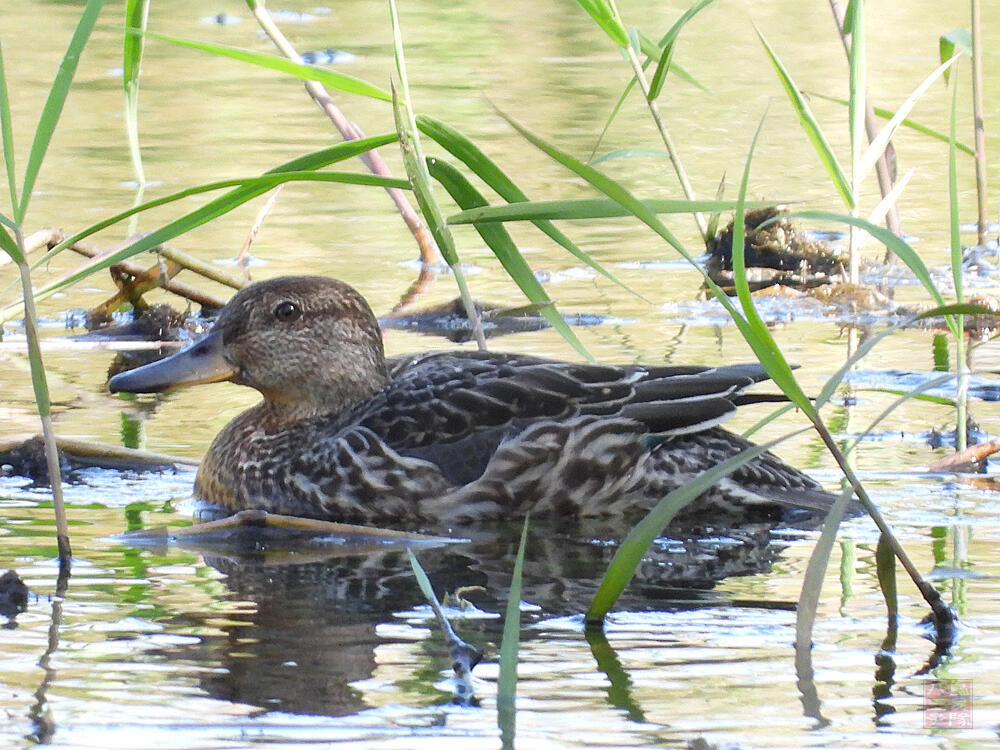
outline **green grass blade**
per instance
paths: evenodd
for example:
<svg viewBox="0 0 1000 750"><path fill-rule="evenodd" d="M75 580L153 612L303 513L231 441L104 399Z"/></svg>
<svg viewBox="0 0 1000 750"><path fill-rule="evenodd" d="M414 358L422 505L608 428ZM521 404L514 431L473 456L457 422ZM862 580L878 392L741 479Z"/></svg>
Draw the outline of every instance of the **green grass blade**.
<svg viewBox="0 0 1000 750"><path fill-rule="evenodd" d="M516 691L518 677L517 673L520 631L520 610L523 568L529 520L526 516L523 526L513 572L505 614L499 661L499 671L497 693L498 726L501 732L502 744L504 748L513 748L516 725Z"/></svg>
<svg viewBox="0 0 1000 750"><path fill-rule="evenodd" d="M850 210L855 207L853 194L849 182L822 131L819 124L797 86L760 30L754 27L769 57L783 87L799 118L801 124L819 156L820 160L845 204Z"/></svg>
<svg viewBox="0 0 1000 750"><path fill-rule="evenodd" d="M28 159L21 194L21 201L14 211L14 219L19 224L23 223L29 201L46 152L63 108L81 55L92 31L105 0L89 0L82 11L76 28L68 46L52 85L38 122Z"/></svg>
<svg viewBox="0 0 1000 750"><path fill-rule="evenodd" d="M123 84L125 99L125 116L127 135L133 167L141 190L146 181L143 168L139 138L138 113L138 104L141 64L144 47L144 34L147 28L149 0L128 0L126 4L126 16L125 25L126 29L135 28L141 30L140 34L125 33L123 41Z"/></svg>
<svg viewBox="0 0 1000 750"><path fill-rule="evenodd" d="M638 83L637 79L634 75L627 84L612 109L596 141L591 152L590 158L593 159L601 145L607 133L620 111L631 92ZM644 70L649 64L648 60L643 64Z"/></svg>
<svg viewBox="0 0 1000 750"><path fill-rule="evenodd" d="M908 128L944 143L948 143L948 135L939 131L935 130L909 118L905 118L900 122L900 126ZM848 100L815 92L808 92L808 96L818 98L847 106ZM894 111L877 106L873 108L876 115L884 119L890 119L895 115ZM967 154L974 156L975 152L974 148L962 142L956 142L957 148Z"/></svg>
<svg viewBox="0 0 1000 750"><path fill-rule="evenodd" d="M585 617L588 623L601 622L624 590L649 547L669 524L678 511L702 494L717 482L787 438L802 432L801 430L765 444L751 447L730 458L698 476L667 495L633 528L619 547L604 576Z"/></svg>
<svg viewBox="0 0 1000 750"><path fill-rule="evenodd" d="M948 161L949 195L949 220L951 255L951 262L956 298L957 303L962 303L964 296L963 287L962 248L959 221L958 182L955 143L957 111L957 75L955 80L952 84L952 99L951 104Z"/></svg>
<svg viewBox="0 0 1000 750"><path fill-rule="evenodd" d="M276 167L264 174L273 175L282 174L289 180L307 179L306 171L313 170L359 155L364 152L396 141L398 136L394 133L342 143L304 155ZM57 245L32 265L36 267L46 262L67 247L138 213L188 197L225 188L249 186L262 178L255 177L217 181L190 188L146 202L96 223L73 235ZM334 175L330 181L347 182L363 180L364 184L389 184L396 187L409 186L406 181L381 178L373 183L369 179L370 175L356 175L352 173L314 173ZM286 180L274 180L274 186ZM325 178L307 177L312 180Z"/></svg>
<svg viewBox="0 0 1000 750"><path fill-rule="evenodd" d="M463 163L508 203L527 202L528 197L501 168L470 140L455 128L435 118L421 115L416 118L418 128ZM627 291L640 297L568 238L564 233L548 220L538 219L532 222L537 228L579 260Z"/></svg>
<svg viewBox="0 0 1000 750"><path fill-rule="evenodd" d="M603 140L631 92L638 82L637 78L633 75L623 90L606 120L591 152L590 158L593 159ZM647 55L647 59L642 63L642 69L646 70L652 62L660 60L660 49L657 45L646 38L640 32L639 37L642 52ZM709 88L696 79L685 69L679 63L671 62L670 69L673 74L692 85L696 86L704 91L709 93Z"/></svg>
<svg viewBox="0 0 1000 750"><path fill-rule="evenodd" d="M514 203L503 206L487 206L463 210L448 217L448 223L453 225L498 222L552 220L579 220L611 218L631 216L632 212L613 199L576 199ZM736 208L736 200L703 200L689 201L681 199L649 199L640 202L653 214L687 214L698 211L709 212L731 211ZM761 208L778 205L781 201L756 201L746 203L747 208Z"/></svg>
<svg viewBox="0 0 1000 750"><path fill-rule="evenodd" d="M764 123L763 116L751 142L740 185L733 225L732 248L732 258L736 291L742 307L745 323L743 335L774 382L790 400L811 417L815 414L812 404L801 389L786 359L754 306L746 276L745 257L745 228L744 223L746 194L753 154Z"/></svg>
<svg viewBox="0 0 1000 750"><path fill-rule="evenodd" d="M407 547L410 564L419 587L423 596L432 606L436 605L440 606L439 601L435 593L428 577L411 549Z"/></svg>
<svg viewBox="0 0 1000 750"><path fill-rule="evenodd" d="M761 429L782 416L797 407L793 403L788 403L774 410L742 433L741 436L749 439L755 433Z"/></svg>
<svg viewBox="0 0 1000 750"><path fill-rule="evenodd" d="M647 101L652 101L658 98L662 90L666 75L669 70L673 55L674 43L670 42L661 53L659 61L650 82L649 92L647 96Z"/></svg>
<svg viewBox="0 0 1000 750"><path fill-rule="evenodd" d="M648 57L642 66L644 71L653 62L659 63L663 55L666 36L657 44L643 34L637 31L635 35L638 42L638 49ZM696 79L678 63L672 60L669 65L672 73L682 80L708 93L711 89Z"/></svg>
<svg viewBox="0 0 1000 750"><path fill-rule="evenodd" d="M660 93L667 73L669 69L674 47L674 43L683 27L699 12L714 0L699 0L681 15L668 31L658 46L663 49L656 69L650 83L649 100L657 99Z"/></svg>
<svg viewBox="0 0 1000 750"><path fill-rule="evenodd" d="M10 235L6 229L0 230L0 249L3 249L11 258L14 262L20 264L24 263L24 257L14 238ZM8 221L4 216L4 223L8 225Z"/></svg>
<svg viewBox="0 0 1000 750"><path fill-rule="evenodd" d="M911 168L899 178L895 182L892 188L882 199L868 217L868 221L874 224L881 224L884 220L890 209L896 203L915 172L915 169Z"/></svg>
<svg viewBox="0 0 1000 750"><path fill-rule="evenodd" d="M486 350L486 341L475 305L460 265L456 247L450 229L445 221L432 189L426 161L423 155L414 113L411 103L402 37L395 0L389 0L390 17L393 36L393 49L401 90L393 89L393 113L404 165L424 220L435 241L442 256L452 270L468 318L479 349Z"/></svg>
<svg viewBox="0 0 1000 750"><path fill-rule="evenodd" d="M578 4L588 13L597 24L611 39L617 46L624 47L628 45L628 36L614 3L607 0L577 0Z"/></svg>
<svg viewBox="0 0 1000 750"><path fill-rule="evenodd" d="M835 392L848 371L870 353L875 346L888 336L918 320L941 317L954 322L954 316L959 314L974 315L988 315L996 314L984 307L965 304L960 305L945 305L936 307L919 314L908 320L897 323L865 339L852 356L848 358L840 368L830 377L814 400L815 408L819 409L826 404Z"/></svg>
<svg viewBox="0 0 1000 750"><path fill-rule="evenodd" d="M939 51L940 61L944 62L955 56L957 52L967 55L971 58L973 55L973 48L972 33L967 29L961 28L957 28L943 35L939 39ZM948 80L948 74L946 71L945 76L946 83Z"/></svg>
<svg viewBox="0 0 1000 750"><path fill-rule="evenodd" d="M691 258L679 241L651 211L629 191L617 182L592 167L581 162L562 150L533 134L514 120L501 112L501 116L528 141L562 165L574 172L594 187L625 208L649 226L672 246L684 255Z"/></svg>
<svg viewBox="0 0 1000 750"><path fill-rule="evenodd" d="M135 255L153 248L224 214L271 189L287 179L292 173L275 170L227 193L140 238L115 252L88 263L75 272L60 280L39 289L35 295L36 299L52 294L96 272ZM363 182L383 186L383 178L377 178L372 182L373 176L352 174L332 175L335 181ZM398 181L388 181L384 184L398 184ZM309 179L319 179L313 176L305 176ZM349 142L341 145L349 145L357 142Z"/></svg>
<svg viewBox="0 0 1000 750"><path fill-rule="evenodd" d="M6 81L6 75L3 62L2 45L0 43L0 135L7 177L10 202L12 212L16 212L18 207L18 194L16 180L13 145L13 133L10 112L10 103Z"/></svg>
<svg viewBox="0 0 1000 750"><path fill-rule="evenodd" d="M500 112L502 116L527 140L559 163L574 172L598 190L624 207L671 245L702 275L705 283L730 315L742 334L751 345L758 336L725 294L676 238L649 208L622 185L590 166L583 163L532 133L511 118ZM754 349L762 364L772 377L783 378L783 370L777 359L783 362L780 353L766 348ZM811 413L812 405L792 378L791 389L784 392L807 413Z"/></svg>
<svg viewBox="0 0 1000 750"><path fill-rule="evenodd" d="M552 327L582 356L593 362L592 357L560 314L505 228L496 224L478 224L476 228L481 237L492 250L507 272L531 302L544 304L540 311ZM429 159L428 164L431 175L441 183L460 207L467 208L486 205L486 200L472 184L453 166L439 159Z"/></svg>
<svg viewBox="0 0 1000 750"><path fill-rule="evenodd" d="M860 168L861 155L864 149L865 137L864 116L866 100L866 69L864 19L864 0L851 0L845 16L845 33L851 34L851 42L848 56L849 60L849 132L850 136L853 195L857 196L863 173Z"/></svg>
<svg viewBox="0 0 1000 750"><path fill-rule="evenodd" d="M952 84L948 159L949 191L949 211L951 262L956 299L960 305L964 300L962 255L959 221L958 186L955 141L957 113L957 101L958 79L957 73ZM955 326L960 333L955 338L955 369L957 374L956 387L956 451L964 451L967 447L967 389L966 384L967 362L965 351L964 316L958 315Z"/></svg>
<svg viewBox="0 0 1000 750"><path fill-rule="evenodd" d="M878 581L887 606L887 612L890 622L894 622L898 616L898 603L896 573L896 560L893 551L884 534L881 534L876 549L876 565Z"/></svg>
<svg viewBox="0 0 1000 750"><path fill-rule="evenodd" d="M926 391L945 384L955 377L950 373L929 380L916 386L912 389L902 394L874 418L869 426L856 437L842 450L845 456L855 449L864 437L869 434L885 419L894 411L907 401L912 399L925 400L920 398L921 394ZM941 403L943 400L932 396L929 400L935 403ZM899 393L885 389L871 389L883 392ZM953 404L951 400L947 400L948 404Z"/></svg>
<svg viewBox="0 0 1000 750"><path fill-rule="evenodd" d="M601 163L618 159L649 157L651 158L668 159L669 155L666 151L653 149L635 148L615 149L599 157L591 158L587 163L591 166L596 166Z"/></svg>
<svg viewBox="0 0 1000 750"><path fill-rule="evenodd" d="M823 525L820 535L813 548L806 570L796 609L796 634L795 647L797 652L808 651L812 646L812 632L818 607L823 582L838 529L853 491L849 487L842 492L829 511Z"/></svg>
<svg viewBox="0 0 1000 750"><path fill-rule="evenodd" d="M354 94L391 102L391 94L383 89L351 75L313 65L298 63L271 54L256 52L228 46L187 40L151 32L147 32L147 36L173 44L248 63L292 75L302 80L319 82L328 88L346 93ZM132 28L131 32L139 33Z"/></svg>
<svg viewBox="0 0 1000 750"><path fill-rule="evenodd" d="M870 173L896 131L917 102L934 82L953 65L958 58L952 58L932 72L909 96L871 142L860 159L858 171L855 180L857 186Z"/></svg>

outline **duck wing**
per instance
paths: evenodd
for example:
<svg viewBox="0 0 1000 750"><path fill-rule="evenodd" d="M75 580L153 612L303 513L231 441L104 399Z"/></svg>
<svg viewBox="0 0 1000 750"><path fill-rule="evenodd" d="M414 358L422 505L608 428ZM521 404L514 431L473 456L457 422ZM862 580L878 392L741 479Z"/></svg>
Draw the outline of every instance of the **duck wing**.
<svg viewBox="0 0 1000 750"><path fill-rule="evenodd" d="M339 418L341 430L365 429L401 455L433 462L452 483L466 483L480 476L500 443L539 423L560 423L582 416L594 416L628 425L633 433L666 436L702 431L723 421L735 410L742 390L768 376L758 364L715 368L692 366L612 366L571 363L521 355L471 352L413 355L388 361L392 383Z"/></svg>

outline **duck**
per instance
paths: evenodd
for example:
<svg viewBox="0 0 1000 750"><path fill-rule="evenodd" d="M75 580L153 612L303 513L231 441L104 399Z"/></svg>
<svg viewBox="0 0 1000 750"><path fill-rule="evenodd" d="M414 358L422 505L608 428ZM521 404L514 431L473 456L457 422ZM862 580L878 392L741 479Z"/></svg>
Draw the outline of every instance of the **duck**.
<svg viewBox="0 0 1000 750"><path fill-rule="evenodd" d="M455 525L538 515L567 519L600 516L626 516L649 510L669 492L752 444L719 426L738 406L761 398L743 391L768 378L761 365L611 365L562 361L523 354L465 350L417 353L386 358L379 323L363 296L345 282L321 276L283 276L250 284L224 306L210 332L173 356L111 377L110 392L151 393L225 380L257 389L263 400L231 420L214 439L196 472L194 497L232 513L250 509L347 523ZM710 520L825 512L835 499L814 480L767 451L720 482L689 506L686 512Z"/></svg>

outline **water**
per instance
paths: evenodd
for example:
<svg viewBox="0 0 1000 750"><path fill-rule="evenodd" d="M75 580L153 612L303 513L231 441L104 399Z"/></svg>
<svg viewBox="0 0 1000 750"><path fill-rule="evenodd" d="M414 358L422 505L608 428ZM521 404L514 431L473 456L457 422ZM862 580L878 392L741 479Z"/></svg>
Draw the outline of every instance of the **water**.
<svg viewBox="0 0 1000 750"><path fill-rule="evenodd" d="M111 538L126 529L187 523L192 473L130 474L89 469L67 488L75 561L65 597L57 597L53 520L47 493L16 477L0 478L0 570L16 567L33 592L28 608L0 632L0 746L201 748L333 744L374 747L496 747L496 657L518 528L465 529L472 542L419 553L439 594L463 589L474 608L454 618L459 634L486 654L472 675L478 705L457 705L448 652L399 551L294 563L278 555L233 556L185 549L137 550ZM816 533L803 529L745 529L692 544L671 536L660 541L608 623L606 642L585 633L580 618L623 530L534 528L528 544L518 691L517 747L683 746L697 740L750 747L974 747L996 744L1000 715L1000 624L996 466L977 477L927 473L926 464L945 454L954 415L945 405L913 401L903 404L856 450L859 471L914 559L962 617L963 628L950 655L924 672L933 655L920 598L902 578L898 642L890 655L880 655L888 625L874 570L875 529L864 518L846 521L828 571L814 639L812 682L795 673L793 608ZM591 191L518 138L493 112L491 102L575 155L586 157L629 71L573 4L513 3L501 5L404 3L401 10L416 106L467 131L535 198L591 197ZM837 200L787 106L746 17L753 17L805 89L837 94L846 89L842 53L825 8L782 2L711 7L683 36L675 58L712 90L673 85L661 103L699 195L712 195L724 171L733 195L753 130L772 101L750 183L751 197L811 200L811 206L837 210ZM296 84L270 73L153 41L146 55L141 104L149 198L210 180L255 173L330 142L331 131ZM751 356L739 333L704 306L691 305L700 279L650 232L621 219L566 226L573 239L653 305L593 276L576 261L523 226L510 229L563 311L608 319L575 330L597 360L623 362L738 362ZM302 269L346 279L386 313L416 276L414 244L382 193L358 187L289 185L253 245L256 278ZM79 228L132 204L119 89L121 4L110 3L88 48L31 204L28 225ZM135 401L112 398L103 389L110 353L56 349L45 353L60 434L114 443L135 431L146 448L198 458L225 422L255 401L255 394L228 384ZM926 1L869 4L869 65L875 102L896 105L935 64L938 33L967 24L966 8ZM79 12L75 6L30 1L4 11L4 54L20 168L50 79ZM310 14L281 20L299 50L342 49L357 56L339 69L384 84L391 68L390 35L382 2L357 2L320 12L305 3L281 9ZM826 415L840 439L862 433L896 397L877 389L922 380L936 367L932 331L896 333L867 357L850 406L832 405ZM903 224L929 265L942 270L948 257L942 145L906 132L897 139L902 169L917 168L904 200ZM844 358L846 334L803 305L768 302L774 335L813 394ZM178 36L267 50L241 6L180 2L152 8L151 28ZM5 434L38 430L19 327L11 323L0 356L0 416ZM228 269L261 203L255 203L174 241L175 246ZM456 232L474 295L486 301L518 305L521 298L473 230ZM944 679L972 685L971 728L933 728L924 690ZM46 339L65 337L67 311L91 307L112 293L110 280L100 274L41 306ZM677 192L666 161L645 156L601 165L644 197L670 197ZM833 488L838 474L817 438L808 433L781 445L780 454ZM629 101L603 148L659 147L640 102ZM493 340L494 348L573 358L570 348L547 329ZM620 6L626 21L659 38L682 8L631 1ZM372 135L392 129L385 104L338 96L350 117ZM847 153L842 108L816 100L812 103L835 147ZM453 345L409 331L386 331L389 354ZM914 115L944 131L948 101L938 84ZM975 399L970 409L986 434L998 433L995 401ZM989 344L974 355L987 395L1000 359ZM443 273L423 300L434 305L455 297L454 282ZM962 222L972 218L972 169L961 162ZM694 253L698 245L693 221L675 216L668 224ZM36 283L49 281L79 262L65 254L37 272ZM146 231L198 204L186 203L141 219ZM732 429L745 430L768 412L763 405L736 416ZM769 440L802 423L791 416L757 435ZM0 267L0 302L10 300L14 271ZM986 123L995 122L1000 98L987 86ZM926 301L918 286L900 285L900 302ZM92 240L104 249L124 239L119 227ZM995 294L996 278L990 272L976 279L977 290ZM245 21L218 26L202 19L216 12ZM997 69L996 45L989 44L985 70ZM968 133L970 117L961 101L960 134ZM388 147L383 155L400 174L399 157ZM967 719L962 702L945 719ZM1000 23L988 6L983 28Z"/></svg>

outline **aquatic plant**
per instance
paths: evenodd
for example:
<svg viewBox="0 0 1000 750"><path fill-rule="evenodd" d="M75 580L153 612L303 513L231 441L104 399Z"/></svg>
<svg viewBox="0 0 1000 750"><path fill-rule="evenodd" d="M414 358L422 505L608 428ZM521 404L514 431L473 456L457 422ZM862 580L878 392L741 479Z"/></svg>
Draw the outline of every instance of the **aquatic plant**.
<svg viewBox="0 0 1000 750"><path fill-rule="evenodd" d="M126 10L130 32L125 35L127 111L135 119L142 40L153 39L261 66L354 95L392 104L397 131L320 149L256 175L197 185L152 201L141 202L142 173L137 124L129 125L130 147L140 184L136 205L57 242L35 266L82 239L143 212L188 197L224 190L223 194L32 293L21 229L28 197L59 110L45 107L32 154L18 204L6 93L2 88L4 151L14 211L0 240L21 269L24 311L37 402L49 435L48 404L32 302L210 221L288 181L338 182L413 191L429 231L454 274L470 318L477 318L450 227L472 224L518 286L582 357L588 353L563 319L503 224L509 221L527 221L570 254L622 288L626 286L553 224L553 220L628 216L645 226L700 270L693 255L660 218L665 213L694 214L703 237L710 228L699 216L734 209L733 254L737 300L731 300L706 277L706 282L792 406L802 411L841 466L850 486L828 517L817 542L800 593L797 644L801 653L807 653L823 575L846 501L853 491L866 506L882 532L882 550L892 550L928 602L945 633L950 615L934 588L921 578L863 488L819 412L837 390L846 372L899 327L886 329L851 353L815 398L808 398L760 315L749 292L743 250L747 185L758 132L750 144L737 200L696 200L657 103L669 73L682 71L674 57L674 45L685 24L710 4L710 0L698 0L656 44L640 33L629 33L613 2L585 0L578 2L623 54L673 166L686 200L642 200L621 180L615 180L596 167L598 160L582 161L505 113L499 114L534 147L590 185L602 197L595 199L533 201L474 141L447 123L420 112L410 95L401 31L394 2L389 2L395 57L395 76L389 90L347 75L300 62L293 48L282 57L144 32L145 3L130 2ZM857 0L850 6L850 90L851 176L849 180L804 98L767 40L760 39L798 115L848 213L797 210L796 218L838 222L881 241L915 274L935 306L921 317L946 315L963 368L962 316L983 310L963 304L955 163L954 88L949 153L952 259L957 304L948 305L921 258L907 242L877 224L890 193L866 220L857 209L860 186L897 128L912 123L907 116L913 105L954 62L950 55L902 105L866 147L864 143L865 62L863 52L863 2ZM647 548L681 506L719 478L771 444L731 460L668 497L636 527L621 546L586 617L599 624L614 605ZM329 166L398 141L402 147L407 179L324 170ZM508 606L513 641L504 636L504 702L513 694L510 664L516 661L516 620ZM102 3L91 0L79 22L91 28ZM459 208L449 216L437 197L436 181ZM477 177L501 198L496 206L468 178ZM262 3L247 1L262 26L271 23ZM447 157L426 157L423 137L446 151ZM70 82L62 71L52 90L64 98ZM869 430L904 400L919 395L917 389L901 397L874 422ZM888 613L893 614L891 576L884 577ZM613 109L611 120L620 112L631 83ZM18 315L21 306L13 304L3 314ZM651 80L645 74L656 63Z"/></svg>

